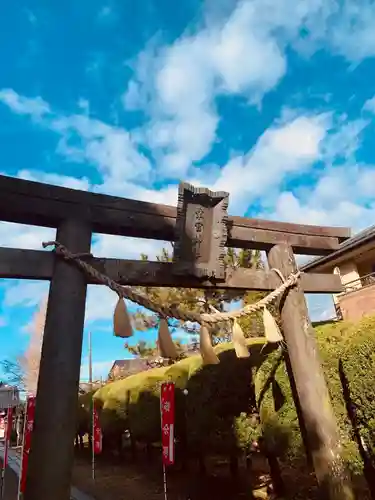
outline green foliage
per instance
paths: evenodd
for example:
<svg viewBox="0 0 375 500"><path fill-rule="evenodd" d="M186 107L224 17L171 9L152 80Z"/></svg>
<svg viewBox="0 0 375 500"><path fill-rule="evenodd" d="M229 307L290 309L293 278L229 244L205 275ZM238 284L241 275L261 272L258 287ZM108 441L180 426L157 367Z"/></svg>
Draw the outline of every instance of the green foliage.
<svg viewBox="0 0 375 500"><path fill-rule="evenodd" d="M128 343L128 342L124 344L124 348L129 351L129 353L139 357L149 357L156 356L158 352L155 344L153 345L149 344L142 340L137 343L138 344L133 345Z"/></svg>
<svg viewBox="0 0 375 500"><path fill-rule="evenodd" d="M178 441L184 435L190 448L198 453L218 453L233 454L248 447L262 435L268 449L279 457L287 481L296 481L296 489L293 498L300 498L302 482L304 498L314 498L315 481L306 467L300 430L283 356L281 350L265 343L265 338L247 338L251 358L237 359L234 353L233 345L229 342L219 344L214 348L220 359L220 365L203 366L200 355L189 357L171 366L149 370L106 385L95 393L94 398L102 408L101 417L104 432L116 432L128 428L137 440L151 442L160 440L160 423L159 402L161 381L173 380L176 385L176 434ZM339 359L342 364L355 407L359 429L370 449L375 450L375 400L374 393L375 361L375 317L366 319L355 325L342 322L316 328L317 342L339 428L344 458L353 474L354 482L361 498L368 498L361 475L363 466L359 456L348 415L339 374Z"/></svg>
<svg viewBox="0 0 375 500"><path fill-rule="evenodd" d="M252 390L252 372L266 357L272 347L264 347L265 341L262 337L247 340L251 354L249 359L236 359L232 343L223 343L216 346L215 350L221 361L219 365L211 366L202 366L201 356L197 355L186 358L169 367L155 368L106 385L99 389L94 396L98 404L102 408L101 419L104 432L114 432L114 429L121 430L130 429L134 438L140 441L152 442L160 439L160 383L167 380L175 381L176 388L176 431L178 438L184 429L184 424L186 419L189 443L198 449L209 448L224 451L245 448L254 437L254 432L244 429L244 415L249 415L253 411ZM188 390L187 397L183 393L184 388Z"/></svg>
<svg viewBox="0 0 375 500"><path fill-rule="evenodd" d="M260 296L253 292L249 292L234 290L218 290L212 291L206 290L185 288L145 287L137 287L137 292L148 296L149 299L158 304L171 306L175 305L185 312L192 311L197 312L210 311L210 306L222 312L230 302L241 300L249 301L253 301ZM238 268L253 268L258 269L263 267L259 251L245 250L238 250L231 248L227 248L225 258L225 264L226 268L229 273ZM145 330L151 328L157 327L158 321L158 317L153 314L148 314L139 310L132 316L137 330ZM217 326L212 331L215 343L229 340L230 336L228 325L222 324ZM196 334L198 330L198 325L189 323L185 323L175 320L169 320L171 330L181 327L191 334ZM159 256L157 256L157 260L161 262L171 262L172 258L170 252L164 248ZM141 255L142 260L148 260L148 255Z"/></svg>
<svg viewBox="0 0 375 500"><path fill-rule="evenodd" d="M24 390L24 371L22 367L21 360L17 358L13 360L3 359L5 360L0 361L0 366L7 382L10 384L17 386L20 390Z"/></svg>
<svg viewBox="0 0 375 500"><path fill-rule="evenodd" d="M318 329L318 339L322 354L323 361L335 410L341 423L341 429L345 436L350 435L351 428L346 409L338 369L339 357L342 361L342 366L349 383L350 396L355 407L358 425L361 434L374 454L375 450L375 396L374 392L375 362L375 316L363 319L360 323L355 325L340 323L331 328L325 326ZM353 448L349 441L346 452L350 457L354 467L361 466L360 462L356 458L353 453Z"/></svg>
<svg viewBox="0 0 375 500"><path fill-rule="evenodd" d="M338 423L344 458L356 481L362 473L363 465L359 455L357 446L353 439L353 430L348 417L339 372L339 360L341 359L348 382L352 400L355 405L360 432L370 448L374 451L375 441L375 394L373 381L375 374L375 335L375 317L362 320L358 325L341 322L316 328L316 336L322 362L334 410ZM257 372L256 379L256 388L257 398L260 403L260 411L264 434L269 447L291 467L299 460L303 451L303 446L296 412L291 392L284 361L278 364L278 354L273 352ZM284 403L280 409L275 407L275 397L274 384L265 385L270 378L277 381L285 399Z"/></svg>
<svg viewBox="0 0 375 500"><path fill-rule="evenodd" d="M280 457L288 455L292 458L300 453L302 446L301 436L299 430L299 425L285 364L280 351L271 354L258 370L255 379L255 386L256 394L262 425L264 437L270 450ZM280 409L275 398L275 387L277 387L284 397L284 403Z"/></svg>
<svg viewBox="0 0 375 500"><path fill-rule="evenodd" d="M77 428L87 432L91 429L92 421L92 400L96 389L79 396L78 400L77 417Z"/></svg>
<svg viewBox="0 0 375 500"><path fill-rule="evenodd" d="M135 344L125 343L124 348L131 354L141 358L148 358L151 360L159 355L159 351L156 343L148 343L142 340ZM176 348L177 353L179 357L183 357L186 350L186 346L182 342L180 339L174 339L173 341Z"/></svg>

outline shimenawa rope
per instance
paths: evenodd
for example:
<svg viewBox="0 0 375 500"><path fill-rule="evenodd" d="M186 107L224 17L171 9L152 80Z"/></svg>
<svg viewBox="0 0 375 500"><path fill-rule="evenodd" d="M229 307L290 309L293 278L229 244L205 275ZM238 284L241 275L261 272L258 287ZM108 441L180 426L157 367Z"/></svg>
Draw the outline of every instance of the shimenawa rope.
<svg viewBox="0 0 375 500"><path fill-rule="evenodd" d="M300 271L291 274L286 280L278 269L271 269L276 272L283 282L280 286L256 303L247 305L241 309L229 312L202 313L181 311L178 307L168 306L162 306L154 303L145 296L134 292L130 287L122 286L107 276L99 272L93 267L81 259L81 257L92 257L92 254L73 254L63 245L57 241L42 242L44 249L52 245L56 254L62 257L66 260L74 263L99 283L105 285L117 293L119 297L127 299L144 307L158 314L163 317L172 317L184 321L196 322L200 324L214 324L249 315L266 307L284 293L288 288L292 287L296 284L301 273Z"/></svg>

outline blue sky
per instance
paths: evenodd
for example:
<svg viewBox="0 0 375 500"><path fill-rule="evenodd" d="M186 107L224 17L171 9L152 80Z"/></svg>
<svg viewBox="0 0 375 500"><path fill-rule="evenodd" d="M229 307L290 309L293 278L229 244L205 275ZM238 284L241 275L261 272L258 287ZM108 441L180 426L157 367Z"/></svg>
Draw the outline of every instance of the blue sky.
<svg viewBox="0 0 375 500"><path fill-rule="evenodd" d="M0 171L11 176L149 201L175 204L178 180L230 191L230 213L297 222L351 226L354 232L374 223L375 207L374 128L375 100L373 83L375 75L375 5L370 0L307 0L303 2L260 0L235 1L217 0L176 2L172 0L91 0L56 2L22 0L6 3L0 22ZM17 355L28 342L28 328L37 306L48 290L46 283L3 280L0 284L0 333L2 340L1 357ZM89 287L85 331L93 331L95 374L104 375L113 359L124 357L123 342L112 337L111 319L116 297L99 287ZM93 245L94 255L112 257L138 257L141 252L154 256L164 243L95 235ZM39 249L42 241L54 235L51 230L0 223L1 245ZM308 300L313 319L324 318L332 312L331 298L319 296ZM146 337L152 339L156 332L147 332Z"/></svg>

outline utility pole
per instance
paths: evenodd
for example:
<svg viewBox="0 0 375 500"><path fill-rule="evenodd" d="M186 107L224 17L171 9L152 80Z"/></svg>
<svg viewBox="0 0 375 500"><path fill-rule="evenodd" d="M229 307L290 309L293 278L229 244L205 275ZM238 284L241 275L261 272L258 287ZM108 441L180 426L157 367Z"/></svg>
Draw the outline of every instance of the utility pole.
<svg viewBox="0 0 375 500"><path fill-rule="evenodd" d="M95 480L95 461L94 438L94 402L91 398L91 414L92 420L91 433L91 437L90 441L91 445L92 463L92 479ZM90 390L93 391L93 384L92 361L92 334L90 330L88 333L88 339L89 361L89 380Z"/></svg>
<svg viewBox="0 0 375 500"><path fill-rule="evenodd" d="M89 331L88 336L88 340L89 358L89 379L90 389L93 390L92 368L92 336L91 331Z"/></svg>

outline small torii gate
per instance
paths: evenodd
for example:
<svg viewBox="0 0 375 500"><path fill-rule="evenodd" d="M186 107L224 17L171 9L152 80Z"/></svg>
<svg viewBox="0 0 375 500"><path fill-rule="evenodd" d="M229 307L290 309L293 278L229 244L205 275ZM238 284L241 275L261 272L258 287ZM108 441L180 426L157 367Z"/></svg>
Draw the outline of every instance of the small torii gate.
<svg viewBox="0 0 375 500"><path fill-rule="evenodd" d="M285 223L227 215L228 193L193 187L184 183L180 184L177 208L64 188L7 177L0 175L0 220L18 223L57 228L56 240L77 255L86 255L85 261L98 271L122 285L234 289L272 291L280 285L280 279L275 272L240 268L226 275L223 260L225 247L266 250L270 268L276 268L286 277L297 270L294 253L309 255L324 255L336 250L342 241L350 237L350 229ZM78 268L52 252L18 249L0 248L0 278L50 280L50 288L39 378L35 422L24 500L69 500L74 453L74 441L87 283L98 283ZM322 498L333 500L347 500L353 498L342 460L339 436L303 293L338 293L343 289L338 275L301 273L297 285L288 290L280 303L281 320L292 372L291 381L296 390L299 416L318 481L322 489ZM88 257L93 232L98 233L171 241L175 242L173 263Z"/></svg>

